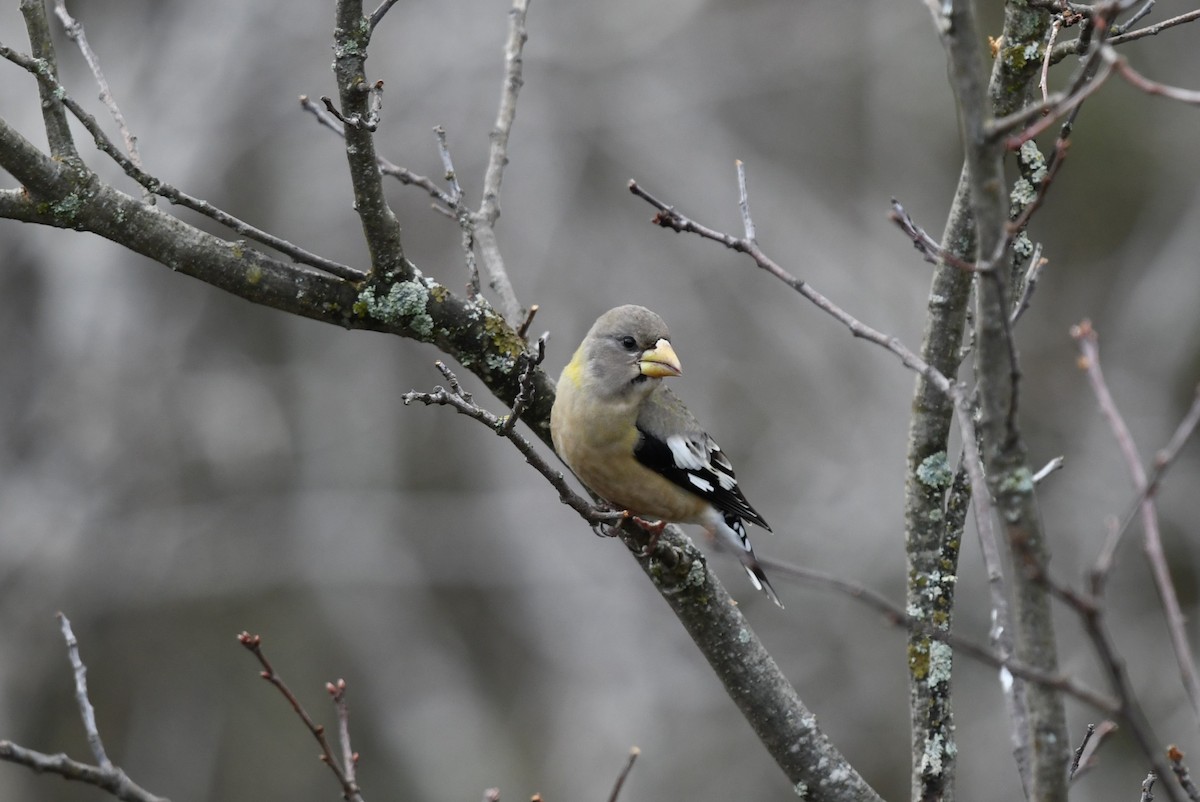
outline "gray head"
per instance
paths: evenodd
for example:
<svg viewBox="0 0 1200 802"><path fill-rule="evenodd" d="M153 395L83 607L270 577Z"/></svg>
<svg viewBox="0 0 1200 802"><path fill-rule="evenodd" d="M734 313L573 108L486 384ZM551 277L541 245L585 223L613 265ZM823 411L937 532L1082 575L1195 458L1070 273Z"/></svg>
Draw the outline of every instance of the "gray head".
<svg viewBox="0 0 1200 802"><path fill-rule="evenodd" d="M664 377L681 375L680 364L670 343L668 327L659 315L641 306L626 305L612 309L600 316L590 330L584 342L586 362L589 376L600 393L612 396L634 396L647 394Z"/></svg>

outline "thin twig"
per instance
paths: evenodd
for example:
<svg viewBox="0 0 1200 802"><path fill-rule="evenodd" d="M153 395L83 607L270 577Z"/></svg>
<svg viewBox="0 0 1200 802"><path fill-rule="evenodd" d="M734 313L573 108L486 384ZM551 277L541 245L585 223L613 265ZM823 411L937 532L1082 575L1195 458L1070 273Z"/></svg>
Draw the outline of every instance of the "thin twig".
<svg viewBox="0 0 1200 802"><path fill-rule="evenodd" d="M347 684L344 679L339 678L336 683L332 682L326 684L326 689L330 694L337 712L339 741L342 748L342 763L348 784L357 788L356 771L360 755L352 749L349 727L349 712L346 700Z"/></svg>
<svg viewBox="0 0 1200 802"><path fill-rule="evenodd" d="M442 207L449 207L451 203L450 196L431 179L425 176L415 173L380 156L377 156L377 165L382 173L398 180L403 184L416 186L424 190ZM306 95L299 95L299 101L303 109L313 115L317 122L342 138L346 137L344 126L333 113L332 114Z"/></svg>
<svg viewBox="0 0 1200 802"><path fill-rule="evenodd" d="M525 319L517 330L517 336L522 339L525 339L535 316L540 308L538 304L532 304L528 310Z"/></svg>
<svg viewBox="0 0 1200 802"><path fill-rule="evenodd" d="M892 198L891 203L892 209L888 216L912 241L914 248L921 253L925 261L934 264L942 262L965 272L975 272L976 266L945 250L939 243L914 221L897 199Z"/></svg>
<svg viewBox="0 0 1200 802"><path fill-rule="evenodd" d="M97 148L114 160L130 178L149 191L210 218L237 233L267 245L301 263L311 266L337 277L352 281L362 280L366 275L362 272L307 251L287 241L259 229L231 215L203 200L193 197L147 173L136 165L119 149L114 145L93 117L68 95L63 87L40 70L37 61L0 44L0 56L24 68L38 78L39 82L51 89L61 102L80 122L93 137Z"/></svg>
<svg viewBox="0 0 1200 802"><path fill-rule="evenodd" d="M1117 717L1126 725L1152 770L1152 776L1168 776L1170 768L1161 751L1160 744L1138 699L1125 664L1104 621L1104 611L1099 598L1078 592L1054 580L1043 567L1026 562L1023 568L1032 575L1032 579L1045 587L1056 597L1068 605L1079 617L1096 653L1100 665L1107 677L1113 692L1120 701ZM1162 787L1173 802L1182 802L1179 787L1166 782Z"/></svg>
<svg viewBox="0 0 1200 802"><path fill-rule="evenodd" d="M1156 35L1168 29L1200 19L1200 10L1194 10L1163 21L1131 32L1114 35L1108 42L1113 45L1120 45L1143 38Z"/></svg>
<svg viewBox="0 0 1200 802"><path fill-rule="evenodd" d="M519 359L523 364L519 372L518 385L518 393L514 401L510 414L506 416L497 430L497 434L507 437L530 403L534 400L536 388L534 381L536 368L544 361L546 345L550 332L544 332L536 342L536 351L533 355L528 352L522 353Z"/></svg>
<svg viewBox="0 0 1200 802"><path fill-rule="evenodd" d="M122 802L170 802L166 798L157 796L145 790L131 780L119 769L105 769L73 760L63 753L52 755L23 747L6 740L0 740L0 759L29 768L38 773L55 774L67 780L76 781L99 788Z"/></svg>
<svg viewBox="0 0 1200 802"><path fill-rule="evenodd" d="M390 9L398 0L384 0L369 17L369 25L372 33L377 26Z"/></svg>
<svg viewBox="0 0 1200 802"><path fill-rule="evenodd" d="M1167 755L1173 771L1178 781L1190 800L1194 802L1200 802L1200 791L1190 776L1190 772L1183 762L1185 755L1173 744L1168 747Z"/></svg>
<svg viewBox="0 0 1200 802"><path fill-rule="evenodd" d="M1048 74L1051 61L1050 60L1054 44L1063 21L1061 16L1056 16L1051 22L1051 27L1048 36L1041 71L1039 86L1042 93L1042 100L1044 104L1048 101Z"/></svg>
<svg viewBox="0 0 1200 802"><path fill-rule="evenodd" d="M926 621L909 616L901 605L895 603L882 594L860 583L811 568L782 561L768 557L760 557L759 561L771 574L791 578L810 585L827 589L846 595L881 614L887 622L946 644L955 651L994 668L1009 671L1012 676L1058 689L1108 715L1117 715L1120 709L1117 701L1082 684L1069 675L1051 675L1015 660L1011 655L1004 655L950 631L933 625Z"/></svg>
<svg viewBox="0 0 1200 802"><path fill-rule="evenodd" d="M1069 780L1079 779L1098 764L1096 754L1107 738L1119 729L1116 723L1109 719L1105 719L1098 725L1089 725L1089 733L1094 729L1094 735L1087 736L1073 759Z"/></svg>
<svg viewBox="0 0 1200 802"><path fill-rule="evenodd" d="M1088 744L1096 732L1096 725L1088 723L1085 734L1078 748L1075 750L1070 768L1069 767L1068 779L1073 780L1080 766L1082 756Z"/></svg>
<svg viewBox="0 0 1200 802"><path fill-rule="evenodd" d="M1153 786L1157 778L1155 772L1149 772L1141 785L1140 802L1153 802L1155 797L1152 792Z"/></svg>
<svg viewBox="0 0 1200 802"><path fill-rule="evenodd" d="M510 325L515 326L525 316L506 270L495 234L495 226L500 216L500 192L505 168L508 163L508 141L515 119L519 92L523 84L523 49L527 39L526 18L529 0L513 0L509 15L508 34L505 47L505 73L496 117L490 136L489 155L484 177L482 200L479 210L475 215L475 234L490 286L496 294L500 311Z"/></svg>
<svg viewBox="0 0 1200 802"><path fill-rule="evenodd" d="M749 208L748 190L745 166L741 160L736 160L736 168L739 191L739 208L743 223L745 237L748 241L757 243L756 230Z"/></svg>
<svg viewBox="0 0 1200 802"><path fill-rule="evenodd" d="M67 617L61 611L57 616L66 645L74 676L76 703L82 718L89 746L98 765L89 765L71 759L65 754L50 755L23 747L6 740L0 740L0 759L28 767L39 773L44 772L56 774L68 780L77 781L100 788L123 802L168 802L163 798L153 795L132 781L123 770L113 764L105 752L86 684L87 669L80 656L78 644Z"/></svg>
<svg viewBox="0 0 1200 802"><path fill-rule="evenodd" d="M87 669L80 656L78 644L68 618L60 612L56 614L59 621L62 634L67 646L69 659L74 673L76 702L79 709L90 749L100 769L108 771L113 769L113 764L107 755L97 726L94 709L89 698L86 679Z"/></svg>
<svg viewBox="0 0 1200 802"><path fill-rule="evenodd" d="M1080 359L1103 415L1115 437L1140 500L1139 505L1144 537L1144 547L1164 611L1168 630L1183 684L1196 718L1200 722L1200 683L1186 631L1186 619L1181 609L1163 548L1156 506L1152 499L1151 481L1143 467L1131 434L1106 383L1100 362L1098 334L1086 319L1070 331L1080 350ZM1154 483L1158 483L1162 472L1170 463L1191 434L1200 418L1200 392L1198 392L1191 408L1164 451L1156 457ZM1125 528L1121 527L1108 539L1091 575L1095 596L1101 593L1115 559L1115 552Z"/></svg>
<svg viewBox="0 0 1200 802"><path fill-rule="evenodd" d="M68 38L76 42L100 89L100 99L108 109L119 129L130 160L139 170L143 166L138 148L137 137L133 135L117 103L99 63L99 59L88 43L83 26L71 16L66 7L65 0L55 0L55 12L63 25ZM153 194L149 189L143 188L148 202L153 203Z"/></svg>
<svg viewBox="0 0 1200 802"><path fill-rule="evenodd" d="M505 46L505 72L497 115L490 135L491 145L484 179L482 204L479 212L489 225L494 225L500 215L499 196L505 168L508 162L507 150L509 138L516 114L518 94L523 84L523 49L528 37L526 26L528 0L514 0L509 16L508 36Z"/></svg>
<svg viewBox="0 0 1200 802"><path fill-rule="evenodd" d="M1118 54L1110 47L1106 47L1101 51L1106 63L1113 66L1122 77L1131 84L1146 93L1160 96L1193 105L1200 105L1200 91L1184 89L1157 82L1147 78L1130 66L1126 58Z"/></svg>
<svg viewBox="0 0 1200 802"><path fill-rule="evenodd" d="M478 421L508 438L535 469L544 476L559 493L560 501L573 509L592 525L609 524L623 520L626 516L625 512L605 510L594 505L587 499L574 492L561 473L550 466L533 447L529 441L513 428L502 431L506 421L478 406L470 395L461 388L455 375L442 361L436 361L435 366L450 385L450 390L437 385L431 393L411 391L401 397L406 406L415 401L428 405L444 405Z"/></svg>
<svg viewBox="0 0 1200 802"><path fill-rule="evenodd" d="M627 778L633 766L640 754L640 749L636 746L632 746L626 763L618 777L608 798L608 802L616 802Z"/></svg>
<svg viewBox="0 0 1200 802"><path fill-rule="evenodd" d="M283 695L310 733L317 741L321 749L320 760L330 767L343 791L344 798L353 802L363 802L358 785L354 782L352 772L342 765L335 754L326 736L324 726L316 723L308 713L300 701L278 674L262 649L262 638L244 631L238 635L239 642L256 657L263 668L260 676L271 684Z"/></svg>
<svg viewBox="0 0 1200 802"><path fill-rule="evenodd" d="M1035 247L1029 261L1029 265L1022 279L1021 293L1010 318L1011 325L1015 325L1031 305L1033 295L1043 267L1048 264L1048 260L1042 257L1042 246L1039 242Z"/></svg>
<svg viewBox="0 0 1200 802"><path fill-rule="evenodd" d="M1039 484L1052 473L1062 468L1066 459L1061 455L1052 459L1044 466L1033 475L1032 479L1035 484Z"/></svg>

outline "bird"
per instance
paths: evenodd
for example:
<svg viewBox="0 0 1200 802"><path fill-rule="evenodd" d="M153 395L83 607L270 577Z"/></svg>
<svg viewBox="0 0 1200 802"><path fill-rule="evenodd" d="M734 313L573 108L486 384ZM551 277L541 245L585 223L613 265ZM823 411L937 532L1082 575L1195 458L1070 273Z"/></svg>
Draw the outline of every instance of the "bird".
<svg viewBox="0 0 1200 802"><path fill-rule="evenodd" d="M551 434L555 451L586 487L608 503L635 516L667 522L700 525L713 538L729 546L738 557L752 584L780 608L784 607L755 556L745 526L749 522L771 532L766 520L749 504L737 482L730 460L663 379L682 375L681 366L663 318L641 305L622 305L605 312L595 322L560 375L551 412Z"/></svg>

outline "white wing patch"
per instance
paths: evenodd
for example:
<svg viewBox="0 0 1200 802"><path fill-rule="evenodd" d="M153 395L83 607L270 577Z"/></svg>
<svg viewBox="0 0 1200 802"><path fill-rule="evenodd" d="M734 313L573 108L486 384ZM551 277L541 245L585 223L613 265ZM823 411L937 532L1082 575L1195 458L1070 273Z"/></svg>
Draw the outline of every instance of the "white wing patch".
<svg viewBox="0 0 1200 802"><path fill-rule="evenodd" d="M710 480L714 477L723 491L731 491L738 485L733 473L732 465L716 443L706 435L695 436L679 435L670 435L666 441L676 467L687 472L689 481L702 492L710 494L714 492L713 484Z"/></svg>
<svg viewBox="0 0 1200 802"><path fill-rule="evenodd" d="M709 467L709 455L703 445L698 440L681 435L670 435L666 441L677 467L687 470L701 470Z"/></svg>

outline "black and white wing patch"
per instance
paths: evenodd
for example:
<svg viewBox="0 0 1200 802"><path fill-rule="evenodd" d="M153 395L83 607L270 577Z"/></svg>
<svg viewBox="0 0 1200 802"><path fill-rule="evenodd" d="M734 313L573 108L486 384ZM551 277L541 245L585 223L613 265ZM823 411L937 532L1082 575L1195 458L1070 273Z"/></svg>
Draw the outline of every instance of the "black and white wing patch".
<svg viewBox="0 0 1200 802"><path fill-rule="evenodd" d="M748 521L770 531L769 525L748 503L739 487L731 464L719 447L708 435L701 432L671 435L664 440L644 428L639 420L640 439L634 450L635 457L639 462L680 486L710 501L719 511Z"/></svg>

